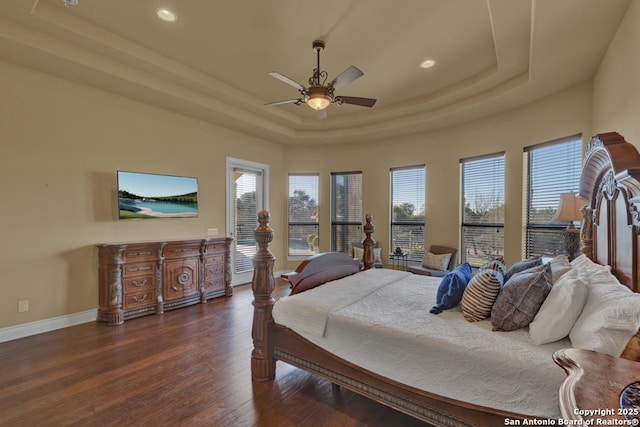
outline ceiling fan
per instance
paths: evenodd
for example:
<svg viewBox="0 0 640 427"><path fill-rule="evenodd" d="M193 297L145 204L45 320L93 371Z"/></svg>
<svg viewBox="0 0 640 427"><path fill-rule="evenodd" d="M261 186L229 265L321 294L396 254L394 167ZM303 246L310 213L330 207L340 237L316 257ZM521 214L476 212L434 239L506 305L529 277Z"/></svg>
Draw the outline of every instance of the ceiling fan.
<svg viewBox="0 0 640 427"><path fill-rule="evenodd" d="M331 103L344 104L349 104L366 107L373 107L377 99L357 97L335 95L334 91L343 87L365 74L355 66L351 66L327 84L328 73L320 68L320 52L325 48L325 42L321 40L316 40L311 44L317 55L317 67L313 70L313 74L308 81L309 86L308 88L278 72L269 72L268 74L298 89L301 97L299 98L273 102L264 104L268 106L286 104L294 104L298 106L302 104L306 104L311 108L317 112L317 118L322 119L327 116L326 109Z"/></svg>

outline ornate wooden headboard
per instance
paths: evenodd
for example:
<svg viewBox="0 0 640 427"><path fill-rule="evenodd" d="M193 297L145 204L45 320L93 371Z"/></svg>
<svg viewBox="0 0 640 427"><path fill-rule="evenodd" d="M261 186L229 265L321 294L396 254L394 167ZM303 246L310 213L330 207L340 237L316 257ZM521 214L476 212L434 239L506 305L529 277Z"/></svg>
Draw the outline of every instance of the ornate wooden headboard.
<svg viewBox="0 0 640 427"><path fill-rule="evenodd" d="M588 203L583 209L582 252L599 264L610 265L613 272L621 282L636 292L640 292L638 281L640 265L638 248L640 241L640 221L638 209L640 205L640 154L636 148L616 132L595 135L590 141L584 159L579 193Z"/></svg>

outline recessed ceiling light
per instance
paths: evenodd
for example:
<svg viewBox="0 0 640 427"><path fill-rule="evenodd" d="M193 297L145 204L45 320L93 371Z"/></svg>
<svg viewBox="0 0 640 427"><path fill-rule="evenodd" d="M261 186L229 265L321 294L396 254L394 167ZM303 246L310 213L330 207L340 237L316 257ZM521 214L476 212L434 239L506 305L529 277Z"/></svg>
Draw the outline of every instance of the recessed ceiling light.
<svg viewBox="0 0 640 427"><path fill-rule="evenodd" d="M158 17L164 21L169 22L175 22L178 20L178 16L176 13L169 9L165 8L158 8L155 12Z"/></svg>
<svg viewBox="0 0 640 427"><path fill-rule="evenodd" d="M436 61L430 58L425 60L420 63L420 67L425 69L433 67L436 63Z"/></svg>

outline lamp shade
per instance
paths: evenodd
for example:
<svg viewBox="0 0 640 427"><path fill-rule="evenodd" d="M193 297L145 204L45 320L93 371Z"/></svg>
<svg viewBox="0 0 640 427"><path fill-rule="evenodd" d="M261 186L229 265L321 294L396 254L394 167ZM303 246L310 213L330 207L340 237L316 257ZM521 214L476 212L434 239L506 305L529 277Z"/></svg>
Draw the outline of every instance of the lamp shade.
<svg viewBox="0 0 640 427"><path fill-rule="evenodd" d="M307 104L309 107L317 111L320 111L328 107L332 101L331 94L327 88L322 86L310 86L307 91L308 95Z"/></svg>
<svg viewBox="0 0 640 427"><path fill-rule="evenodd" d="M331 102L329 98L322 95L316 95L308 99L307 103L309 107L317 111L320 111L328 107L328 106Z"/></svg>
<svg viewBox="0 0 640 427"><path fill-rule="evenodd" d="M552 221L569 221L571 222L581 220L582 216L580 210L586 202L583 198L579 197L576 193L571 192L569 193L562 193L560 196L560 200L559 207L555 215L553 216Z"/></svg>

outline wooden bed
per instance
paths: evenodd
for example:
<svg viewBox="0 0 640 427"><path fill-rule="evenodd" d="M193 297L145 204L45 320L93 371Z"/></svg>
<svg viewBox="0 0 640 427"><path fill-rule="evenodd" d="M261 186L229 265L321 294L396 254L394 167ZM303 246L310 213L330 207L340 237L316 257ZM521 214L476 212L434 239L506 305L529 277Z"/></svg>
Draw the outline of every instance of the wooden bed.
<svg viewBox="0 0 640 427"><path fill-rule="evenodd" d="M259 215L255 236L259 249L254 259L254 276L252 285L254 294L254 314L252 336L254 344L252 355L252 380L261 382L274 380L277 360L296 366L344 387L436 426L480 426L505 425L505 418L515 420L529 418L519 414L496 410L439 396L393 381L348 362L318 347L291 330L275 323L272 316L274 280L273 273L274 257L268 249L274 235L268 224L269 214L264 210ZM615 132L593 136L585 156L579 194L589 202L584 210L587 217L582 232L583 252L597 263L609 265L620 281L634 291L638 292L639 257L638 250L640 223L638 212L640 201L640 153ZM304 263L296 272L295 281L305 283L305 289L338 277L327 277L333 271L340 271L340 275L355 274L359 269L350 258L340 254L324 254ZM369 243L372 237L368 233L365 243ZM371 245L364 244L365 250L371 250Z"/></svg>

